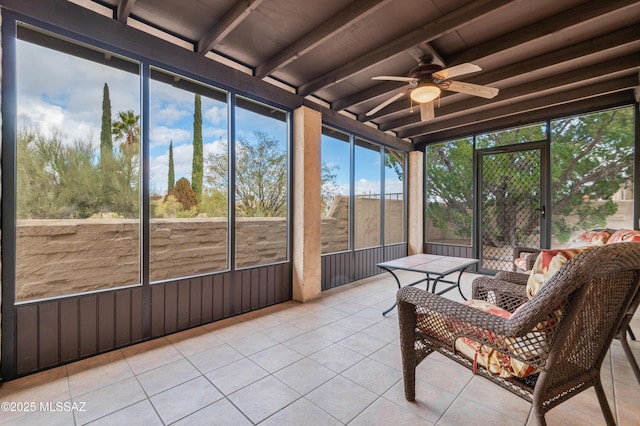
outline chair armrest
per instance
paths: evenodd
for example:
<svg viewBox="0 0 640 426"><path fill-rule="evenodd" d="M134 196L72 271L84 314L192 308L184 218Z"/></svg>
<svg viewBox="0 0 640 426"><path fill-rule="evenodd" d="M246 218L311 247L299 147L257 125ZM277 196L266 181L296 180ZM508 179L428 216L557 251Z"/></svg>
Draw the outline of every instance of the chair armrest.
<svg viewBox="0 0 640 426"><path fill-rule="evenodd" d="M495 305L512 312L521 305L528 301L525 286L519 283L510 282L491 277L485 277L481 276L474 279L472 283L472 298L478 300L485 300L495 304Z"/></svg>
<svg viewBox="0 0 640 426"><path fill-rule="evenodd" d="M404 325L403 317L414 317L409 323L415 324L415 316L418 311L427 314L431 314L437 322L443 318L456 319L451 323L455 326L450 330L454 335L483 335L485 330L489 330L498 335L507 335L506 319L474 308L415 287L404 287L398 290L397 297L400 325L401 331Z"/></svg>
<svg viewBox="0 0 640 426"><path fill-rule="evenodd" d="M515 246L513 249L513 258L521 257L523 253L531 254L535 254L535 255L539 254L542 250L543 249L533 247L521 246Z"/></svg>
<svg viewBox="0 0 640 426"><path fill-rule="evenodd" d="M525 270L529 271L532 269L538 254L543 250L539 248L520 246L515 246L513 249L513 260L520 258L525 258ZM513 269L514 273L516 271L516 267L514 263Z"/></svg>
<svg viewBox="0 0 640 426"><path fill-rule="evenodd" d="M495 279L521 285L526 285L530 276L531 275L517 272L505 271L500 271L495 275Z"/></svg>

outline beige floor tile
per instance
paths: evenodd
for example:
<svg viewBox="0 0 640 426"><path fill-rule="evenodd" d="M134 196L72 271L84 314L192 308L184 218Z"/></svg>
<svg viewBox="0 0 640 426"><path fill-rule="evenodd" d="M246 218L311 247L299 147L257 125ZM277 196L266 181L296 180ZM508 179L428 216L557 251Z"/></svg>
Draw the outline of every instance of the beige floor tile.
<svg viewBox="0 0 640 426"><path fill-rule="evenodd" d="M160 418L151 404L148 399L142 401L110 414L90 423L91 426L131 425L158 426L162 426L163 424Z"/></svg>
<svg viewBox="0 0 640 426"><path fill-rule="evenodd" d="M242 354L227 344L223 344L214 348L198 353L188 357L189 361L193 363L198 370L203 373L206 373L243 358Z"/></svg>
<svg viewBox="0 0 640 426"><path fill-rule="evenodd" d="M183 358L183 355L165 338L160 338L124 348L121 350L134 374L139 374Z"/></svg>
<svg viewBox="0 0 640 426"><path fill-rule="evenodd" d="M100 418L136 403L145 400L146 396L141 386L135 378L129 378L88 393L73 399L73 402L84 403L84 411L74 412L77 424L84 424Z"/></svg>
<svg viewBox="0 0 640 426"><path fill-rule="evenodd" d="M38 404L38 408L36 411L28 412L0 412L0 425L15 425L20 426L24 425L33 426L66 426L74 424L74 415L72 411L59 411L43 409Z"/></svg>
<svg viewBox="0 0 640 426"><path fill-rule="evenodd" d="M349 423L349 426L361 426L384 425L404 426L415 425L427 426L433 424L393 403L383 398L379 398L362 412L355 419Z"/></svg>
<svg viewBox="0 0 640 426"><path fill-rule="evenodd" d="M418 379L436 386L455 394L460 393L474 378L473 373L468 369L458 364L453 361L434 353L428 356L416 369L416 376ZM483 380L489 384L484 378Z"/></svg>
<svg viewBox="0 0 640 426"><path fill-rule="evenodd" d="M248 336L257 332L256 329L245 322L238 322L227 326L221 326L213 329L214 335L220 339L226 341L243 338Z"/></svg>
<svg viewBox="0 0 640 426"><path fill-rule="evenodd" d="M373 319L360 317L354 314L349 316L335 322L335 324L351 329L355 331L360 331L369 327L376 323L378 321Z"/></svg>
<svg viewBox="0 0 640 426"><path fill-rule="evenodd" d="M206 376L223 394L228 395L269 375L267 371L247 358L243 358L239 360L210 372Z"/></svg>
<svg viewBox="0 0 640 426"><path fill-rule="evenodd" d="M322 426L338 426L343 424L304 398L301 398L290 405L284 408L273 415L260 424L262 426L298 426L302 425L309 426L313 425Z"/></svg>
<svg viewBox="0 0 640 426"><path fill-rule="evenodd" d="M373 359L381 363L396 369L398 370L402 370L402 363L399 344L397 341L395 341L389 344L388 344L380 349L369 356L369 358Z"/></svg>
<svg viewBox="0 0 640 426"><path fill-rule="evenodd" d="M340 373L358 362L364 358L364 356L354 351L344 347L339 344L333 344L309 356L309 358L321 364L335 372Z"/></svg>
<svg viewBox="0 0 640 426"><path fill-rule="evenodd" d="M151 402L165 424L171 423L181 419L223 398L223 395L205 378L201 376L197 378L167 390L150 398Z"/></svg>
<svg viewBox="0 0 640 426"><path fill-rule="evenodd" d="M295 325L292 321L288 323L284 323L271 328L265 330L264 334L273 339L281 343L303 334L304 334L308 331L297 327Z"/></svg>
<svg viewBox="0 0 640 426"><path fill-rule="evenodd" d="M167 340L171 342L184 356L188 356L219 346L225 342L219 338L212 332L203 327L198 327L193 329L188 330L167 336Z"/></svg>
<svg viewBox="0 0 640 426"><path fill-rule="evenodd" d="M223 424L226 426L248 426L253 424L243 414L226 399L222 399L192 414L173 424L175 426L210 426L216 423Z"/></svg>
<svg viewBox="0 0 640 426"><path fill-rule="evenodd" d="M48 380L39 385L32 380L26 381L17 385L12 382L4 383L0 389L0 401L7 402L49 402L66 401L71 398L69 387L68 378L64 376L53 380Z"/></svg>
<svg viewBox="0 0 640 426"><path fill-rule="evenodd" d="M494 426L521 426L526 422L526 418L518 420L514 419L508 412L500 412L492 410L483 404L463 397L458 397L453 403L442 417L437 424L444 426L473 426L485 424L490 424Z"/></svg>
<svg viewBox="0 0 640 426"><path fill-rule="evenodd" d="M309 358L305 358L275 373L274 376L302 395L306 394L329 380L335 376L335 372Z"/></svg>
<svg viewBox="0 0 640 426"><path fill-rule="evenodd" d="M29 389L33 390L49 382L61 379L65 379L67 376L67 367L64 366L59 367L37 373L7 382L0 383L0 398L4 398L5 396L19 391L25 389Z"/></svg>
<svg viewBox="0 0 640 426"><path fill-rule="evenodd" d="M314 333L330 341L335 343L357 332L356 331L333 323L314 330Z"/></svg>
<svg viewBox="0 0 640 426"><path fill-rule="evenodd" d="M151 396L164 391L173 387L202 375L187 359L181 359L136 376L139 382L147 394Z"/></svg>
<svg viewBox="0 0 640 426"><path fill-rule="evenodd" d="M273 373L303 358L303 355L280 343L279 345L273 346L250 356L249 358L254 362L269 372Z"/></svg>
<svg viewBox="0 0 640 426"><path fill-rule="evenodd" d="M385 341L361 332L360 332L341 340L338 344L362 355L368 356L377 351L387 344Z"/></svg>
<svg viewBox="0 0 640 426"><path fill-rule="evenodd" d="M352 381L341 376L336 377L327 382L306 395L307 399L317 406L342 422L347 423L357 416L361 412L377 399L377 395Z"/></svg>
<svg viewBox="0 0 640 426"><path fill-rule="evenodd" d="M242 389L228 396L229 400L237 407L253 422L257 423L272 415L287 406L300 397L300 394L295 391L278 380L274 376L269 376Z"/></svg>
<svg viewBox="0 0 640 426"><path fill-rule="evenodd" d="M548 424L552 425L575 426L581 426L585 425L594 426L601 426L606 424L606 423L601 413L594 417L594 416L585 411L583 411L579 408L577 409L569 405L565 402L547 412L545 418ZM529 419L528 425L538 425L533 419Z"/></svg>
<svg viewBox="0 0 640 426"><path fill-rule="evenodd" d="M369 358L365 358L342 373L343 376L362 386L378 395L382 395L400 380L402 379L402 373L398 370L385 365Z"/></svg>
<svg viewBox="0 0 640 426"><path fill-rule="evenodd" d="M473 378L461 392L460 396L478 403L482 406L498 413L503 413L508 417L512 418L521 424L525 423L531 408L531 404L527 401L499 386L479 376Z"/></svg>
<svg viewBox="0 0 640 426"><path fill-rule="evenodd" d="M410 402L405 399L404 392L404 384L401 380L382 396L398 405L423 418L430 422L434 423L438 421L457 397L457 395L420 380L416 380L415 401Z"/></svg>
<svg viewBox="0 0 640 426"><path fill-rule="evenodd" d="M303 355L307 356L324 348L332 344L332 342L313 332L309 332L284 342L285 345Z"/></svg>
<svg viewBox="0 0 640 426"><path fill-rule="evenodd" d="M362 333L377 339L387 344L399 338L399 330L398 323L396 318L386 318L386 321L381 321L363 330L362 329Z"/></svg>
<svg viewBox="0 0 640 426"><path fill-rule="evenodd" d="M83 394L120 381L133 376L133 372L124 357L120 351L114 351L68 365L68 377L70 390L73 397L77 397Z"/></svg>
<svg viewBox="0 0 640 426"><path fill-rule="evenodd" d="M246 356L249 356L280 343L262 333L254 333L250 335L238 338L227 340L227 343L239 352Z"/></svg>

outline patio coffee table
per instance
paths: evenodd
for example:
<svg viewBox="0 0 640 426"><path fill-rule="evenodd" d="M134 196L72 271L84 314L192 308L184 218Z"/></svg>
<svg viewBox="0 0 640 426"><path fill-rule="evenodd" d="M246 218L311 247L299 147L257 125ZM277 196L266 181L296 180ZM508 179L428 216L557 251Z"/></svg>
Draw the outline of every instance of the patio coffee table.
<svg viewBox="0 0 640 426"><path fill-rule="evenodd" d="M477 264L480 261L477 259L463 258L439 255L423 254L417 254L377 264L377 266L389 272L395 279L399 289L402 287L399 279L393 270L402 270L421 273L425 273L425 278L415 281L404 286L412 286L427 281L426 291L429 291L429 286L432 282L432 292L439 295L443 294L457 287L463 299L467 300L460 288L460 281L462 274L467 267ZM444 280L446 276L455 272L460 272L456 281ZM439 282L446 283L451 285L436 293L436 286ZM395 303L389 309L383 312L383 316L395 308L397 303Z"/></svg>

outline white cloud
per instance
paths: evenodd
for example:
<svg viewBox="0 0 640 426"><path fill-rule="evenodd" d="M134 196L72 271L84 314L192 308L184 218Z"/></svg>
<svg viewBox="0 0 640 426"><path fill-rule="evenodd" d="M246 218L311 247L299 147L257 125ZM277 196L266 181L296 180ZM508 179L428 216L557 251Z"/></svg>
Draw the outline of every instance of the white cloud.
<svg viewBox="0 0 640 426"><path fill-rule="evenodd" d="M380 194L380 181L369 181L365 179L360 179L355 182L355 195L372 194Z"/></svg>
<svg viewBox="0 0 640 426"><path fill-rule="evenodd" d="M168 150L169 143L173 140L174 150L174 156L176 146L193 140L192 132L184 129L176 128L171 128L163 126L159 126L151 128L149 142L151 147L167 146Z"/></svg>
<svg viewBox="0 0 640 426"><path fill-rule="evenodd" d="M214 106L208 109L203 113L203 117L207 120L214 124L226 123L227 115L227 109L226 105L222 106Z"/></svg>

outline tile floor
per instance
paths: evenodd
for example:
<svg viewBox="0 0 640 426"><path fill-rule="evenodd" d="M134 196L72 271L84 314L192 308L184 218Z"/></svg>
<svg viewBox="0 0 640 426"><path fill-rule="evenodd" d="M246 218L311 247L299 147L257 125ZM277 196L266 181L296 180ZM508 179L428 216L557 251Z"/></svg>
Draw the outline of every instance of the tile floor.
<svg viewBox="0 0 640 426"><path fill-rule="evenodd" d="M529 404L439 355L431 355L418 367L417 402L404 401L396 311L383 318L381 312L391 305L396 294L390 275L382 274L326 292L318 299L306 304L289 302L111 352L16 380L0 385L0 402L35 402L35 412L0 412L0 424L30 425L169 425L342 425L475 425L487 423L495 425L523 425L528 423ZM603 366L603 380L612 409L620 425L637 425L640 414L640 386L635 380L617 340ZM594 391L591 389L548 412L547 419L550 425L604 425ZM464 274L463 292L469 294L472 274ZM636 355L640 360L640 342L631 342ZM640 334L640 315L632 324ZM412 278L410 273L401 273L405 283ZM61 411L45 410L41 402Z"/></svg>

